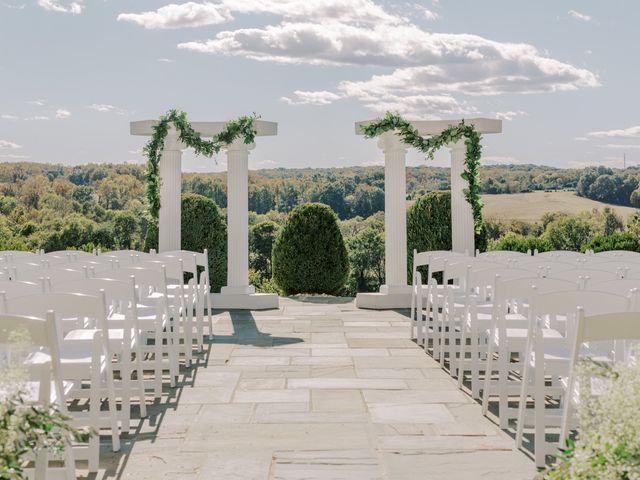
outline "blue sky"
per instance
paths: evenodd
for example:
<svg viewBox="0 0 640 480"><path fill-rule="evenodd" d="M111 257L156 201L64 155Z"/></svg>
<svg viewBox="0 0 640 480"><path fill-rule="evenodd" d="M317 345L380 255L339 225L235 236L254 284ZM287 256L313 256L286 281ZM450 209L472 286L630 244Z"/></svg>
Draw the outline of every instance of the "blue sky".
<svg viewBox="0 0 640 480"><path fill-rule="evenodd" d="M145 139L129 136L129 121L156 118L171 107L186 110L193 120L225 120L256 111L263 119L279 122L279 137L261 138L251 156L251 168L370 165L383 158L374 141L355 136L353 122L380 116L388 108L413 118L502 117L504 133L485 137L485 163L532 163L576 167L591 164L621 166L625 152L628 165L640 164L640 129L638 84L640 65L638 58L640 2L634 0L604 1L432 0L401 1L367 0L213 0L207 1L151 0L0 0L0 161L23 160L70 164L93 162L144 162L140 151ZM224 169L224 156L217 162L185 155L184 170L211 171ZM417 153L410 154L410 165L424 162ZM435 164L445 165L447 156L441 153Z"/></svg>

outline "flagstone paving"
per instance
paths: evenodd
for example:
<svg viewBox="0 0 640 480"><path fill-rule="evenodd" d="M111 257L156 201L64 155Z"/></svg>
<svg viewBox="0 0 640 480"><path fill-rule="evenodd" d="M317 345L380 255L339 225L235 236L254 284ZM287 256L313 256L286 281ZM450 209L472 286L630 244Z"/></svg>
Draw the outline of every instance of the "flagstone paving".
<svg viewBox="0 0 640 480"><path fill-rule="evenodd" d="M280 311L217 313L216 338L198 365L186 371L185 381L149 410L149 417L142 421L135 434L123 438L123 450L116 455L104 450L101 478L133 479L317 480L494 479L532 479L535 473L534 465L524 454L514 449L514 441L481 414L481 407L458 389L455 381L409 339L408 318L402 313L391 311L375 312L355 309L352 301L326 298L303 301L282 298Z"/></svg>

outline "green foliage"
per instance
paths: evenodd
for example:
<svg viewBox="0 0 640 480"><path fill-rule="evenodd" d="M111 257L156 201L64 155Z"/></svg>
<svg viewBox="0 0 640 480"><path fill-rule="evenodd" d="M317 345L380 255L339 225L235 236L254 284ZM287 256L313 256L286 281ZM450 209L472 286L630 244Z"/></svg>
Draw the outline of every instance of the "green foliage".
<svg viewBox="0 0 640 480"><path fill-rule="evenodd" d="M535 250L542 252L553 250L553 246L546 240L542 238L533 236L525 236L510 232L495 241L490 242L489 250L502 250L515 251L525 253L529 250L532 252Z"/></svg>
<svg viewBox="0 0 640 480"><path fill-rule="evenodd" d="M227 236L226 225L219 209L210 199L196 194L188 193L182 195L181 232L181 249L202 252L206 247L209 257L210 283L213 291L218 292L222 286L226 284L227 268ZM152 248L158 249L158 228L157 223L153 222L149 225L145 242L145 250L148 251Z"/></svg>
<svg viewBox="0 0 640 480"><path fill-rule="evenodd" d="M596 228L593 223L583 216L578 215L574 216L565 215L549 223L542 238L548 242L552 246L554 250L562 250L581 251L583 247L596 232Z"/></svg>
<svg viewBox="0 0 640 480"><path fill-rule="evenodd" d="M459 141L464 138L466 148L465 163L465 169L461 176L469 185L464 191L465 198L471 206L474 220L476 234L480 234L482 230L482 209L483 205L480 196L480 177L479 173L481 153L481 136L472 125L465 124L463 119L456 127L452 125L436 136L428 138L422 137L416 129L399 115L387 112L383 118L362 127L366 138L373 138L389 131L397 131L405 143L412 146L425 154L428 159L432 160L436 151L442 147Z"/></svg>
<svg viewBox="0 0 640 480"><path fill-rule="evenodd" d="M351 271L348 284L343 294L347 296L354 296L359 292L371 292L378 291L380 286L384 283L385 274L384 270L385 264L385 249L383 228L371 226L362 230L354 236L347 240L347 244L349 255L349 262L351 267Z"/></svg>
<svg viewBox="0 0 640 480"><path fill-rule="evenodd" d="M307 293L328 294L337 294L346 282L349 272L349 266L347 252L335 213L327 205L315 203L299 205L292 212L277 238L273 250L273 277L277 285L287 294Z"/></svg>
<svg viewBox="0 0 640 480"><path fill-rule="evenodd" d="M255 116L244 116L232 121L228 122L225 129L208 141L202 139L200 134L194 130L188 121L186 113L172 109L167 114L160 117L159 121L153 128L153 135L145 147L144 152L148 159L145 177L147 184L147 198L151 216L157 220L160 208L160 186L159 165L165 139L172 124L179 132L179 140L185 145L194 149L196 155L203 155L210 157L217 153L225 146L230 144L238 138L242 137L245 144L253 143L256 133L253 126Z"/></svg>
<svg viewBox="0 0 640 480"><path fill-rule="evenodd" d="M636 235L628 232L617 232L609 235L599 236L593 238L584 245L582 250L588 250L590 249L597 253L597 252L613 250L624 250L640 252L640 241Z"/></svg>
<svg viewBox="0 0 640 480"><path fill-rule="evenodd" d="M249 233L249 264L250 268L257 272L263 280L272 278L272 249L279 230L279 225L272 221L265 221L257 224L250 228Z"/></svg>
<svg viewBox="0 0 640 480"><path fill-rule="evenodd" d="M136 231L138 224L136 217L130 211L119 211L114 215L113 224L113 235L115 242L116 249L132 249L134 246L134 239L136 235Z"/></svg>
<svg viewBox="0 0 640 480"><path fill-rule="evenodd" d="M449 191L435 191L422 196L407 210L407 230L408 262L411 268L414 248L419 252L433 250L450 250L452 246L451 215L451 195ZM486 231L483 226L475 236L476 248L482 251L486 251L487 245Z"/></svg>
<svg viewBox="0 0 640 480"><path fill-rule="evenodd" d="M640 194L638 191L640 180L640 172L637 167L623 170L614 170L610 168L600 166L585 169L580 176L577 187L577 193L582 196L599 201L622 205L633 206L640 206L639 198Z"/></svg>

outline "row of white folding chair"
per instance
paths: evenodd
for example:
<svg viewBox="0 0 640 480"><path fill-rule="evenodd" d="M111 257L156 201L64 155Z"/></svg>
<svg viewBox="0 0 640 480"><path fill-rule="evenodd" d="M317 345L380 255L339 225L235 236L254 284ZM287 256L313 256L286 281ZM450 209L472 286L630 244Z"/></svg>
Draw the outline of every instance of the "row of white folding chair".
<svg viewBox="0 0 640 480"><path fill-rule="evenodd" d="M422 279L428 284L435 272L442 271L444 263L447 259L457 257L469 257L460 253L451 251L432 251L418 252L414 248L413 253L412 282L411 305L411 311L410 315L411 321L411 337L414 338L413 332L416 327L416 299L417 295L421 294L422 282L418 282L417 274L420 267L428 269L428 275Z"/></svg>
<svg viewBox="0 0 640 480"><path fill-rule="evenodd" d="M52 405L62 414L68 414L66 399L66 387L63 380L54 314L51 310L42 318L23 316L0 314L0 343L5 349L5 358L12 358L27 368L22 397L27 404ZM34 468L25 470L25 473L36 480L44 480L56 473L63 473L65 480L72 480L76 479L74 450L71 445L65 445L63 452L50 458L51 452L46 449L39 449L34 454L27 457L25 461L34 460ZM23 345L18 348L29 348L24 352L18 352L18 360L12 354L12 350L16 347L14 343L14 332L26 333L28 337L28 346ZM32 361L32 352L40 352L49 358L44 361ZM48 465L50 460L63 460L64 464L63 469Z"/></svg>
<svg viewBox="0 0 640 480"><path fill-rule="evenodd" d="M135 285L135 279L132 274L128 281L105 279L86 279L55 284L52 289L54 293L70 293L96 296L104 292L107 305L107 315L108 337L111 353L116 357L112 366L113 370L119 372L119 380L116 385L118 396L121 402L121 418L123 431L128 431L130 427L131 409L131 399L135 396L139 401L141 418L146 416L146 409L145 392L142 359L141 331L138 319L137 300ZM90 342L91 330L74 330L65 337L65 341L83 342ZM135 380L131 378L135 372Z"/></svg>
<svg viewBox="0 0 640 480"><path fill-rule="evenodd" d="M498 399L499 424L501 428L507 428L510 420L517 418L518 410L509 408L509 398L519 393L521 386L518 379L522 374L522 364L525 354L528 331L528 316L533 294L568 291L576 291L579 287L578 279L563 279L532 277L514 278L503 278L497 275L495 285L495 295L491 322L486 334L488 341L487 360L482 391L483 414L487 414L490 397L497 393ZM545 328L541 330L545 338L561 340L563 334L553 329ZM493 372L497 370L497 379L493 380Z"/></svg>
<svg viewBox="0 0 640 480"><path fill-rule="evenodd" d="M108 340L108 332L106 299L103 291L97 296L92 296L79 294L51 293L24 296L5 299L2 303L7 314L43 317L50 311L54 312L59 346L63 379L73 383L73 387L67 394L67 399L88 400L88 412L73 412L73 423L77 426L87 426L98 431L102 428L110 428L113 450L118 451L120 447L117 406L112 364L111 346ZM99 461L99 437L92 436L87 447L77 447L76 458L88 460L90 472L97 472ZM66 336L79 329L89 329L89 339L81 341L65 340ZM32 359L34 363L50 361L49 355L38 353ZM101 411L101 398L107 398L108 409L105 413ZM91 388L82 388L88 383Z"/></svg>
<svg viewBox="0 0 640 480"><path fill-rule="evenodd" d="M136 309L138 316L138 323L142 333L141 346L145 358L143 362L143 369L150 368L154 370L154 387L155 397L159 398L162 392L163 371L169 370L170 386L175 386L178 375L178 362L179 348L178 329L174 324L175 312L180 310L180 306L173 305L181 299L177 297L168 295L166 267L150 268L132 266L102 272L98 278L126 281L134 275L137 292L137 302Z"/></svg>
<svg viewBox="0 0 640 480"><path fill-rule="evenodd" d="M550 428L560 427L559 408L547 408L546 401L547 397L555 398L562 404L565 394L565 387L561 380L569 375L570 351L569 346L576 334L575 313L578 305L591 315L629 311L635 302L631 295L606 293L589 290L575 290L542 294L534 293L531 301L521 386L516 440L519 447L522 447L524 427L532 425L534 429L534 448L536 465L540 467L545 465L546 455L555 455L558 443L545 440ZM543 335L543 329L556 326L563 335L561 339L549 339ZM534 406L532 414L527 409L527 400L531 396ZM606 356L607 352L598 352Z"/></svg>

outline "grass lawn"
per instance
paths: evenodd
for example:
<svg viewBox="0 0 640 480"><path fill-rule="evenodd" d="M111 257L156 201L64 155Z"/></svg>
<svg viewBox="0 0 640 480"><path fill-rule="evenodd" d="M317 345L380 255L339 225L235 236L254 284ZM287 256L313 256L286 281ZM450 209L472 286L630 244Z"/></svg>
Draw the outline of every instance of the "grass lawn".
<svg viewBox="0 0 640 480"><path fill-rule="evenodd" d="M608 204L577 196L573 191L561 191L557 192L538 192L511 194L481 195L485 206L482 213L484 217L503 221L516 220L531 222L539 220L545 212L556 212L576 213L597 209L601 210L607 206L613 208L624 220L636 210L633 208Z"/></svg>

